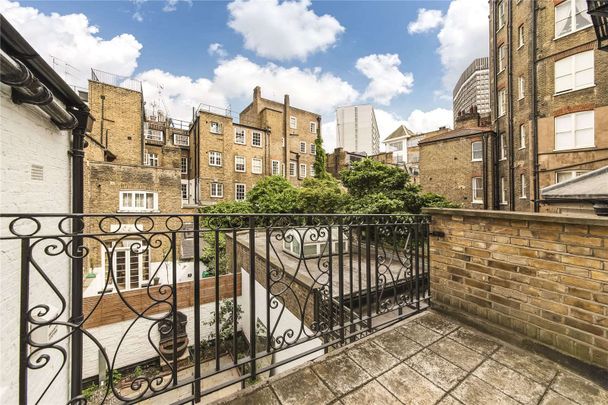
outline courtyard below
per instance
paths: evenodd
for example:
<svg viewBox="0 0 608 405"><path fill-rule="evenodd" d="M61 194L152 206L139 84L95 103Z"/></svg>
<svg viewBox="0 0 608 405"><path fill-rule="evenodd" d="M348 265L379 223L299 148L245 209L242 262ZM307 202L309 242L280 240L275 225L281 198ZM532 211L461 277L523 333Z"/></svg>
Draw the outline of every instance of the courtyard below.
<svg viewBox="0 0 608 405"><path fill-rule="evenodd" d="M435 311L430 310L400 322L384 330L285 373L277 375L264 382L223 399L216 404L349 404L437 404L446 405L469 404L526 404L561 405L574 404L587 405L608 403L608 390L546 358L521 349L462 324Z"/></svg>

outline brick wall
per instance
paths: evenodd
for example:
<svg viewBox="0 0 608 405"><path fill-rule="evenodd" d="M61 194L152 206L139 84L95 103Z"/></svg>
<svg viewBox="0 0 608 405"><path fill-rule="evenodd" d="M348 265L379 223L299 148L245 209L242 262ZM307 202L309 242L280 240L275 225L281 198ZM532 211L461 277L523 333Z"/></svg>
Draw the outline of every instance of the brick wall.
<svg viewBox="0 0 608 405"><path fill-rule="evenodd" d="M432 215L432 231L446 233L443 237L431 236L431 286L434 306L481 322L498 331L510 333L516 340L555 351L583 362L604 368L608 366L608 218L563 216L551 214L506 213L495 211L456 210L451 209L429 209L425 212Z"/></svg>

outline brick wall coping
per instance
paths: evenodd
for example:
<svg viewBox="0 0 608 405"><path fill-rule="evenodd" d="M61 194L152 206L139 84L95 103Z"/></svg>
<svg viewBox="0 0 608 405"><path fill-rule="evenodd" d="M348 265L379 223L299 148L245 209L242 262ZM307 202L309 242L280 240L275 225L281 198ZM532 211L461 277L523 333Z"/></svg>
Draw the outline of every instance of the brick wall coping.
<svg viewBox="0 0 608 405"><path fill-rule="evenodd" d="M608 226L608 217L595 217L580 215L570 215L543 213L517 212L508 211L488 210L466 209L440 208L422 208L422 214L439 215L445 215L500 219L513 220L542 222L546 222L568 224L576 224L602 226Z"/></svg>

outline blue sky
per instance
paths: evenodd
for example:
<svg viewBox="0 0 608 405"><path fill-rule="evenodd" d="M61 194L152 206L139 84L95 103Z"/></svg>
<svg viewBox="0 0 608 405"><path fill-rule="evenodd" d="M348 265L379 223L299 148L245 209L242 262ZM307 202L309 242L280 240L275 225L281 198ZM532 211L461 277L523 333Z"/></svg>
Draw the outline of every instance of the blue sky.
<svg viewBox="0 0 608 405"><path fill-rule="evenodd" d="M335 106L352 103L370 103L375 106L383 138L401 122L418 131L430 130L440 125L450 124L451 88L460 71L475 57L487 54L487 2L483 0L427 1L299 1L284 3L278 0L194 1L21 1L0 0L0 9L44 57L56 56L57 70L69 73L68 81L84 84L90 66L143 80L146 99L161 98L171 115L183 118L196 102L240 109L248 103L253 85L262 84L264 97L281 99L285 92L291 93L292 103L322 113L328 138L332 136Z"/></svg>

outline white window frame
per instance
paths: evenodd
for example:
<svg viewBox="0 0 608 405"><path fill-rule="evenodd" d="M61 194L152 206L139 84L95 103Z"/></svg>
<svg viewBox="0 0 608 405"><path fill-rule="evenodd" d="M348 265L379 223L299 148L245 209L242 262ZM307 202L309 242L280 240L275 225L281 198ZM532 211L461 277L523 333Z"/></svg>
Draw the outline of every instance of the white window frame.
<svg viewBox="0 0 608 405"><path fill-rule="evenodd" d="M520 199L527 199L527 183L526 179L525 174L521 174L520 177Z"/></svg>
<svg viewBox="0 0 608 405"><path fill-rule="evenodd" d="M554 91L555 95L559 95L578 90L589 88L595 86L595 72L594 68L595 56L593 49L588 51L582 52L555 61L554 66ZM591 70L592 81L578 86L576 84L577 75L588 71ZM577 60L581 60L583 57L591 55L591 65L577 71ZM568 82L569 84L568 88L558 90L558 80L563 78L569 78ZM563 66L569 73L562 75L558 77L558 67Z"/></svg>
<svg viewBox="0 0 608 405"><path fill-rule="evenodd" d="M289 174L291 177L295 177L297 174L297 166L296 162L290 161L289 164Z"/></svg>
<svg viewBox="0 0 608 405"><path fill-rule="evenodd" d="M159 142L163 142L164 140L164 131L149 128L149 124L146 121L144 124L144 136L145 140L147 140Z"/></svg>
<svg viewBox="0 0 608 405"><path fill-rule="evenodd" d="M251 172L254 174L262 174L263 168L263 162L261 158L252 158L251 167Z"/></svg>
<svg viewBox="0 0 608 405"><path fill-rule="evenodd" d="M504 26L506 22L505 9L505 5L503 0L502 0L498 2L497 7L498 28L497 31L498 31Z"/></svg>
<svg viewBox="0 0 608 405"><path fill-rule="evenodd" d="M483 203L483 178L481 177L473 177L472 180L472 202L475 203ZM481 195L481 198L476 198L478 193L479 191ZM477 181L478 179L480 183L480 187L477 187Z"/></svg>
<svg viewBox="0 0 608 405"><path fill-rule="evenodd" d="M307 165L302 163L299 166L300 172L299 170L300 178L306 178L307 172Z"/></svg>
<svg viewBox="0 0 608 405"><path fill-rule="evenodd" d="M188 157L184 157L182 156L180 160L180 170L181 174L188 174L189 162L189 161Z"/></svg>
<svg viewBox="0 0 608 405"><path fill-rule="evenodd" d="M311 143L310 146L310 154L315 155L316 155L316 145L315 143Z"/></svg>
<svg viewBox="0 0 608 405"><path fill-rule="evenodd" d="M297 129L297 117L293 116L290 116L290 128L293 129Z"/></svg>
<svg viewBox="0 0 608 405"><path fill-rule="evenodd" d="M595 117L594 110L587 110L589 111L584 111L558 116L554 118L554 127L555 137L554 139L555 151L567 150L571 150L595 147ZM569 119L570 121L570 131L569 131L572 141L569 145L558 147L558 137L561 133L557 131L561 121L566 125ZM582 140L577 143L577 132L581 132L585 130L591 130L592 136L591 142L585 143ZM576 128L577 122L584 115L591 116L591 120L592 126L585 128ZM562 130L561 134L567 134L568 132Z"/></svg>
<svg viewBox="0 0 608 405"><path fill-rule="evenodd" d="M158 193L149 191L135 190L124 190L119 192L119 212L153 212L158 211ZM135 204L137 194L138 195L143 195L144 207L137 207ZM130 195L130 199L132 203L131 207L124 204L124 196ZM148 195L152 195L153 207L147 207Z"/></svg>
<svg viewBox="0 0 608 405"><path fill-rule="evenodd" d="M519 100L524 99L525 95L525 80L524 76L519 76L518 79L518 98Z"/></svg>
<svg viewBox="0 0 608 405"><path fill-rule="evenodd" d="M180 134L176 133L173 133L173 141L174 145L179 146L189 146L189 136L187 135Z"/></svg>
<svg viewBox="0 0 608 405"><path fill-rule="evenodd" d="M498 91L498 117L503 117L506 113L506 99L507 101L506 89L502 89Z"/></svg>
<svg viewBox="0 0 608 405"><path fill-rule="evenodd" d="M315 177L315 173L314 164L311 164L310 167L310 172L309 170L310 177Z"/></svg>
<svg viewBox="0 0 608 405"><path fill-rule="evenodd" d="M562 171L558 171L556 172L555 181L556 184L564 182L580 176L588 172L588 170L564 170ZM570 174L570 178L566 179L568 180L559 181L559 175L562 174L568 174L566 173Z"/></svg>
<svg viewBox="0 0 608 405"><path fill-rule="evenodd" d="M216 151L210 151L208 156L208 160L209 166L220 167L222 167L223 161L223 159L222 152ZM219 163L215 163L218 162L219 160Z"/></svg>
<svg viewBox="0 0 608 405"><path fill-rule="evenodd" d="M236 155L235 157L234 164L234 168L235 172L246 172L246 159L244 156ZM241 170L238 169L238 167L242 162L243 169Z"/></svg>
<svg viewBox="0 0 608 405"><path fill-rule="evenodd" d="M223 132L223 127L222 123L213 121L211 122L210 123L210 133L217 134L222 134ZM214 127L215 125L217 128L216 130Z"/></svg>
<svg viewBox="0 0 608 405"><path fill-rule="evenodd" d="M235 201L245 201L246 199L247 192L246 189L246 184L242 183L236 183L235 186L235 193L234 195ZM239 192L238 190L240 185L243 189L243 198L238 198Z"/></svg>
<svg viewBox="0 0 608 405"><path fill-rule="evenodd" d="M576 0L565 0L559 4L554 7L554 39L558 39L587 28L592 26L591 17L587 15L588 19L586 25L576 28ZM558 9L565 9L570 8L568 17L570 25L570 30L558 36L558 29L557 25L558 21ZM585 7L579 14L583 14L583 15L587 13L587 5L585 0L581 0Z"/></svg>
<svg viewBox="0 0 608 405"><path fill-rule="evenodd" d="M300 144L300 153L306 153L306 142L301 141Z"/></svg>
<svg viewBox="0 0 608 405"><path fill-rule="evenodd" d="M506 181L505 177L501 177L500 179L501 187L501 196L500 194L501 199L500 204L503 205L507 205L507 196Z"/></svg>
<svg viewBox="0 0 608 405"><path fill-rule="evenodd" d="M525 37L524 24L521 24L518 28L518 49L521 49L524 45Z"/></svg>
<svg viewBox="0 0 608 405"><path fill-rule="evenodd" d="M520 144L519 149L525 149L526 147L526 141L527 137L526 132L526 125L521 123L520 128L519 140Z"/></svg>
<svg viewBox="0 0 608 405"><path fill-rule="evenodd" d="M235 133L234 142L235 144L244 145L246 144L246 130L243 128L237 128L239 127L235 128Z"/></svg>
<svg viewBox="0 0 608 405"><path fill-rule="evenodd" d="M278 160L272 160L271 163L271 174L274 175L281 175L281 162Z"/></svg>
<svg viewBox="0 0 608 405"><path fill-rule="evenodd" d="M121 292L143 288L146 284L150 282L151 269L150 256L150 248L148 248L139 240L132 243L141 244L141 247L133 246L130 243L127 247L124 243L130 240L124 240L121 246L116 246L114 242L112 249L114 253L112 259L114 278L116 280L116 284L115 288L119 289ZM124 254L124 287L118 286L118 258ZM138 277L138 284L135 286L131 285L131 272L137 271ZM137 269L131 269L131 255L137 255ZM147 280L144 276L144 268L147 260L148 276Z"/></svg>
<svg viewBox="0 0 608 405"><path fill-rule="evenodd" d="M262 133L258 131L252 131L252 146L261 148L262 146ZM257 144L256 143L256 134L259 138Z"/></svg>
<svg viewBox="0 0 608 405"><path fill-rule="evenodd" d="M145 155L144 165L152 167L158 167L159 165L159 160L158 155L159 154L146 152Z"/></svg>
<svg viewBox="0 0 608 405"><path fill-rule="evenodd" d="M483 145L482 141L475 141L471 143L471 160L472 162L483 161ZM477 151L475 149L475 145L477 144L481 145L481 148ZM475 154L478 151L481 156L479 158L475 158Z"/></svg>
<svg viewBox="0 0 608 405"><path fill-rule="evenodd" d="M316 134L317 132L317 123L313 121L310 122L310 126L309 128L310 132Z"/></svg>
<svg viewBox="0 0 608 405"><path fill-rule="evenodd" d="M505 58L505 46L506 45L502 44L498 47L497 57L498 55L498 73L499 73L503 72L506 68Z"/></svg>
<svg viewBox="0 0 608 405"><path fill-rule="evenodd" d="M223 195L224 187L223 183L215 182L211 182L210 185L210 197L213 198L223 198L224 194Z"/></svg>
<svg viewBox="0 0 608 405"><path fill-rule="evenodd" d="M506 135L507 134L504 133L500 134L500 159L498 160L505 160L507 159L508 151L508 147L506 141Z"/></svg>

